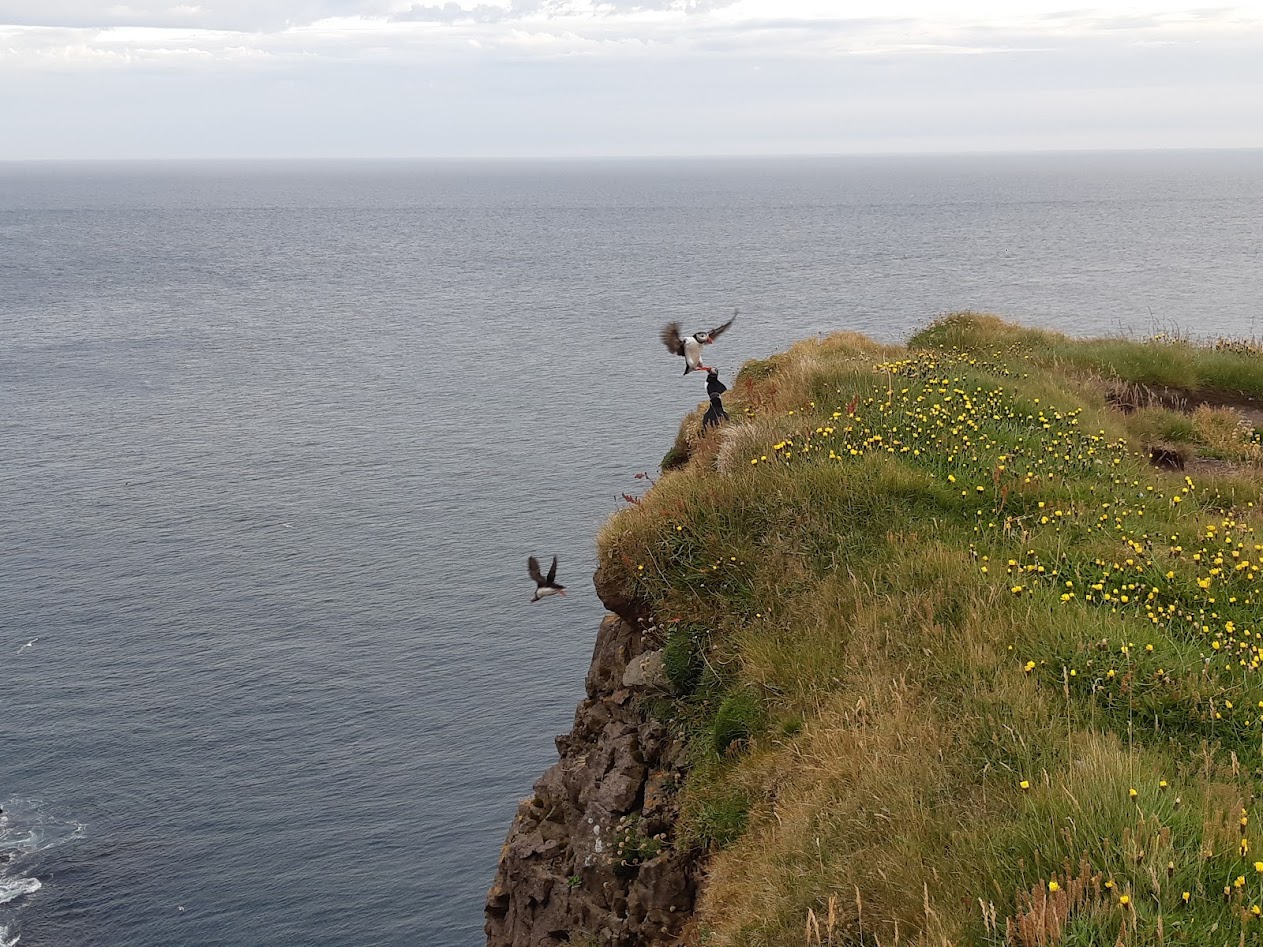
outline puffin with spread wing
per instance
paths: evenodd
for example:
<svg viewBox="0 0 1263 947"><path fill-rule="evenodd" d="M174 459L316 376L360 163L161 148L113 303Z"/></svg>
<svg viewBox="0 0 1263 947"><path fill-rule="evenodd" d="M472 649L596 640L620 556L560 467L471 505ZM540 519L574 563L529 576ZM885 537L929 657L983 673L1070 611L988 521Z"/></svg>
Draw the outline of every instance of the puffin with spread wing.
<svg viewBox="0 0 1263 947"><path fill-rule="evenodd" d="M540 565L534 556L529 556L528 561L528 571L530 576L535 582L537 587L531 601L532 603L551 595L565 595L565 587L555 582L555 578L557 570L557 556L553 557L551 567L546 576L541 573Z"/></svg>
<svg viewBox="0 0 1263 947"><path fill-rule="evenodd" d="M664 344L672 354L684 357L686 363L684 371L685 375L694 370L704 370L708 372L714 370L702 363L702 346L711 344L734 323L738 311L734 309L733 316L727 322L708 332L704 331L685 337L680 337L680 323L674 321L662 329L661 338Z"/></svg>

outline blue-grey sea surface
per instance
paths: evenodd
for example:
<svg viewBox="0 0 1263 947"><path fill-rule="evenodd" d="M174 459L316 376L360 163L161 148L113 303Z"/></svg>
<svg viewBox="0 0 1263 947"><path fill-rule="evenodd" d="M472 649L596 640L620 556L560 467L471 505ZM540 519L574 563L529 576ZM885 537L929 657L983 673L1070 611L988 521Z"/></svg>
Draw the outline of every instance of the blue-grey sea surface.
<svg viewBox="0 0 1263 947"><path fill-rule="evenodd" d="M591 589L596 530L668 448L680 416L703 399L701 375L686 377L656 337L667 320L707 329L741 306L737 325L706 355L726 373L810 334L847 328L898 341L942 312L970 307L1076 333L1176 329L1200 335L1257 335L1263 325L1263 152L998 157L482 163L0 165L0 852L0 941L31 947L480 944L482 901L517 802L556 756L551 737L568 728L602 610ZM569 597L531 604L525 558L557 554Z"/></svg>

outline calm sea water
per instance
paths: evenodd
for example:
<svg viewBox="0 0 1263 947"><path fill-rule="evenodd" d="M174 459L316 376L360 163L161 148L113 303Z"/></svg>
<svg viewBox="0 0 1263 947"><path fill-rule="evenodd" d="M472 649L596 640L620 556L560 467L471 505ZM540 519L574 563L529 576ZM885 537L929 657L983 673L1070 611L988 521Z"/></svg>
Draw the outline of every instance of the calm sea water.
<svg viewBox="0 0 1263 947"><path fill-rule="evenodd" d="M1077 333L1162 328L1244 336L1263 329L1263 153L762 161L321 165L0 165L0 806L0 940L35 947L110 945L478 945L482 901L516 802L554 757L551 736L568 728L602 609L591 592L595 530L669 447L679 416L704 396L655 338L665 320L707 329L740 304L741 319L709 355L725 372L816 332L848 327L895 341L947 309L978 308ZM531 605L525 557L558 555L572 597Z"/></svg>

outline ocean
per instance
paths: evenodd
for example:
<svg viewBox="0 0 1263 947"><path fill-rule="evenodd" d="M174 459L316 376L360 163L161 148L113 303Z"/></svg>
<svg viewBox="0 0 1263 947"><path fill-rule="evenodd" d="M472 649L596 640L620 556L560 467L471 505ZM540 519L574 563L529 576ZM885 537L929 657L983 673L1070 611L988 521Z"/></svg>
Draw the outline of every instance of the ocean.
<svg viewBox="0 0 1263 947"><path fill-rule="evenodd" d="M483 898L516 805L555 757L552 736L568 729L603 609L591 589L596 529L654 474L682 415L704 399L702 376L687 376L656 336L671 319L693 332L741 316L707 355L728 381L741 363L821 332L849 328L897 342L945 311L974 308L1069 332L1256 336L1263 328L1263 151L963 157L508 162L0 164L0 859L0 943L36 947L183 945L480 945ZM556 556L568 597L531 604L527 555Z"/></svg>

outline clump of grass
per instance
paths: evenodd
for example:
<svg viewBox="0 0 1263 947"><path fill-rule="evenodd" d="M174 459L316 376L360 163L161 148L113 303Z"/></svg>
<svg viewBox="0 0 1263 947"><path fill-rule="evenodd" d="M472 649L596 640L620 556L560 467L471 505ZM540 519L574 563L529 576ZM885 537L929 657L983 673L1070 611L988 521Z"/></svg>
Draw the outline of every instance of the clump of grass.
<svg viewBox="0 0 1263 947"><path fill-rule="evenodd" d="M716 850L731 844L742 836L748 826L753 798L743 787L716 779L708 784L690 786L684 798L684 819L682 827L682 842L707 850Z"/></svg>
<svg viewBox="0 0 1263 947"><path fill-rule="evenodd" d="M1187 413L1161 408L1143 408L1136 411L1134 415L1128 419L1127 426L1130 434L1138 444L1169 442L1183 444L1196 442L1197 436L1193 420Z"/></svg>
<svg viewBox="0 0 1263 947"><path fill-rule="evenodd" d="M701 654L703 635L700 630L691 625L681 625L677 623L668 633L663 649L663 665L665 674L677 694L685 695L691 693L699 682L703 668L703 660Z"/></svg>
<svg viewBox="0 0 1263 947"><path fill-rule="evenodd" d="M673 445L664 456L660 464L661 471L666 472L681 468L689 463L704 435L701 422L703 412L698 409L685 416L681 422Z"/></svg>
<svg viewBox="0 0 1263 947"><path fill-rule="evenodd" d="M1041 881L1017 896L1015 913L1008 918L1005 931L1008 942L1016 947L1043 947L1064 942L1068 925L1079 917L1098 915L1107 909L1106 890L1103 886L1101 873L1095 871L1085 856L1080 862L1077 873L1069 870L1045 883Z"/></svg>
<svg viewBox="0 0 1263 947"><path fill-rule="evenodd" d="M737 384L747 384L753 387L772 378L776 371L777 363L774 359L752 359L744 363L737 376Z"/></svg>
<svg viewBox="0 0 1263 947"><path fill-rule="evenodd" d="M1235 411L1228 408L1214 408L1204 405L1197 407L1191 418L1194 437L1209 456L1230 460L1258 463L1263 459L1263 450L1254 432Z"/></svg>
<svg viewBox="0 0 1263 947"><path fill-rule="evenodd" d="M747 744L761 727L763 720L763 711L760 700L749 690L742 690L725 698L720 704L715 714L712 725L712 745L715 752L722 755L731 751L734 747Z"/></svg>
<svg viewBox="0 0 1263 947"><path fill-rule="evenodd" d="M1263 770L1263 526L1258 469L1248 464L1184 475L1150 468L1150 447L1163 442L1248 458L1257 439L1228 414L1206 409L1189 416L1157 401L1110 409L1110 382L1224 391L1243 354L1175 341L1074 340L969 314L940 321L899 351L847 337L808 341L744 373L734 423L698 441L692 463L658 482L640 504L613 517L599 538L602 567L667 626L665 665L676 688L671 721L693 754L673 843L713 850L701 909L708 945L801 943L805 921L831 907L828 939L841 944L1213 943L1263 937L1263 867L1253 781Z"/></svg>

